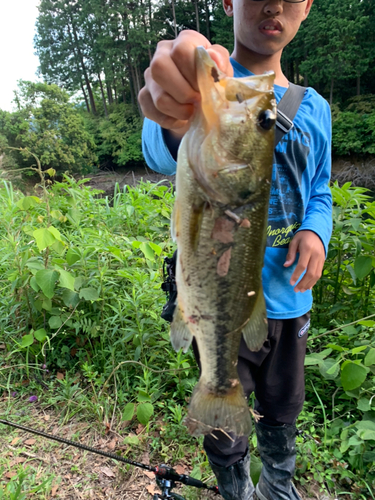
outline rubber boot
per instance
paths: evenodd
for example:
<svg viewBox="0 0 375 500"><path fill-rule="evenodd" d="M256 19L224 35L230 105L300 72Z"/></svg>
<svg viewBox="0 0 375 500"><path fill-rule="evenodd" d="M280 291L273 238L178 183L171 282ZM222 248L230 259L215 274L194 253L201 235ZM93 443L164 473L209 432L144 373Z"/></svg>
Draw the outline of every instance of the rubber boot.
<svg viewBox="0 0 375 500"><path fill-rule="evenodd" d="M255 489L250 476L250 455L248 450L244 458L243 458L229 467L222 467L216 465L210 461L210 465L216 477L218 484L220 495L226 500L254 500L254 493Z"/></svg>
<svg viewBox="0 0 375 500"><path fill-rule="evenodd" d="M271 426L261 423L256 423L256 431L259 451L263 466L259 481L256 490L256 494L259 500L302 500L293 484L292 479L294 475L296 459L295 441L296 439L296 430L295 426L288 425L276 426Z"/></svg>

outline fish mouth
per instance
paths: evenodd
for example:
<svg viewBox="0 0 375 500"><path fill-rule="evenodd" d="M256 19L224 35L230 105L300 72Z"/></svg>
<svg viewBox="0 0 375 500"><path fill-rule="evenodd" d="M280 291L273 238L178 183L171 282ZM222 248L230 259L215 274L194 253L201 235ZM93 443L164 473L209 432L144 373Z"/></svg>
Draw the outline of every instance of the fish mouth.
<svg viewBox="0 0 375 500"><path fill-rule="evenodd" d="M279 35L283 30L283 26L281 22L277 19L268 19L266 20L265 20L261 23L260 24L258 28L261 33L267 36L272 36Z"/></svg>

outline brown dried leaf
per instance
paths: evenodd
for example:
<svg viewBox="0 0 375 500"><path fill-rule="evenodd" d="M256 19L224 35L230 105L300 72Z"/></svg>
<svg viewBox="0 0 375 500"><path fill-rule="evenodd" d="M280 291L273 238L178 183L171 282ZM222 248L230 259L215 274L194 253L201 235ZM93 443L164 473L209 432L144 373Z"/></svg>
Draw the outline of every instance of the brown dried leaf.
<svg viewBox="0 0 375 500"><path fill-rule="evenodd" d="M175 471L179 474L185 474L185 470L184 466L180 465L176 465L178 466L174 467Z"/></svg>
<svg viewBox="0 0 375 500"><path fill-rule="evenodd" d="M5 349L6 348L5 344L0 344L0 349Z"/></svg>
<svg viewBox="0 0 375 500"><path fill-rule="evenodd" d="M146 450L141 457L141 462L147 465L150 465L150 459L149 454Z"/></svg>
<svg viewBox="0 0 375 500"><path fill-rule="evenodd" d="M13 471L13 473L11 470L9 473L8 471L5 475L6 478L10 479L18 474L16 473L18 472Z"/></svg>
<svg viewBox="0 0 375 500"><path fill-rule="evenodd" d="M146 488L149 494L154 495L155 494L156 486L157 488L156 484L150 484L152 485L148 485Z"/></svg>
<svg viewBox="0 0 375 500"><path fill-rule="evenodd" d="M115 473L108 467L103 467L99 470L108 477L115 477Z"/></svg>
<svg viewBox="0 0 375 500"><path fill-rule="evenodd" d="M11 445L16 445L21 439L20 437L16 437L11 441Z"/></svg>
<svg viewBox="0 0 375 500"><path fill-rule="evenodd" d="M18 464L26 462L27 459L23 457L18 457L15 459L15 463Z"/></svg>
<svg viewBox="0 0 375 500"><path fill-rule="evenodd" d="M30 445L30 446L35 444L36 443L36 439L34 439L30 438L32 439L27 439L24 443L24 444L29 445Z"/></svg>
<svg viewBox="0 0 375 500"><path fill-rule="evenodd" d="M59 485L54 485L53 487L52 485L51 495L52 497L56 495L57 491L58 491Z"/></svg>
<svg viewBox="0 0 375 500"><path fill-rule="evenodd" d="M64 380L65 376L63 373L59 372L57 372L56 378L60 380Z"/></svg>
<svg viewBox="0 0 375 500"><path fill-rule="evenodd" d="M155 474L153 472L145 470L142 471L144 475L145 475L150 479L155 479Z"/></svg>
<svg viewBox="0 0 375 500"><path fill-rule="evenodd" d="M143 424L139 423L137 427L136 432L137 435L141 433L145 428L145 426Z"/></svg>
<svg viewBox="0 0 375 500"><path fill-rule="evenodd" d="M50 415L45 415L44 418L45 421L49 421L50 419Z"/></svg>
<svg viewBox="0 0 375 500"><path fill-rule="evenodd" d="M107 444L107 448L112 451L116 448L117 440L117 438L115 437Z"/></svg>

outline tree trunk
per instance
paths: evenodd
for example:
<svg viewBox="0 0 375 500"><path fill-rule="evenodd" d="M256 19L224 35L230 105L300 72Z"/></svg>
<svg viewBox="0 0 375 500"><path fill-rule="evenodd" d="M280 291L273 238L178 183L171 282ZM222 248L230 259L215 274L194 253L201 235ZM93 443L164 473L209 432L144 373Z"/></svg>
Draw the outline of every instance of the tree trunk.
<svg viewBox="0 0 375 500"><path fill-rule="evenodd" d="M79 42L76 30L73 21L72 17L71 16L71 21L73 32L74 39L76 44L76 48L77 52L81 65L85 80L86 85L89 95L91 108L94 115L97 113L95 102L90 82L88 77L87 70L85 65L83 56L79 46Z"/></svg>
<svg viewBox="0 0 375 500"><path fill-rule="evenodd" d="M299 64L297 60L296 65L296 80L297 78L296 84L299 85L299 81L300 77L299 72Z"/></svg>
<svg viewBox="0 0 375 500"><path fill-rule="evenodd" d="M308 87L309 83L308 85L308 76L306 72L304 75L304 86L307 87Z"/></svg>
<svg viewBox="0 0 375 500"><path fill-rule="evenodd" d="M79 84L81 85L81 89L83 94L86 106L88 113L90 113L90 108L88 100L87 95L82 82Z"/></svg>
<svg viewBox="0 0 375 500"><path fill-rule="evenodd" d="M198 0L191 0L194 2L195 8L196 22L196 26L197 32L200 32L199 14L198 7Z"/></svg>
<svg viewBox="0 0 375 500"><path fill-rule="evenodd" d="M334 79L332 76L331 78L330 95L330 106L332 106L333 102L333 95L334 83Z"/></svg>
<svg viewBox="0 0 375 500"><path fill-rule="evenodd" d="M108 100L108 102L110 105L113 104L113 97L111 85L108 82L107 84L107 79L106 81L106 85Z"/></svg>
<svg viewBox="0 0 375 500"><path fill-rule="evenodd" d="M206 28L206 34L207 38L211 43L210 26L210 18L209 20L210 15L209 11L208 0L205 0L205 10Z"/></svg>
<svg viewBox="0 0 375 500"><path fill-rule="evenodd" d="M102 81L100 75L100 73L98 73L98 79L100 87L102 99L104 110L106 118L108 118L108 113L105 96Z"/></svg>
<svg viewBox="0 0 375 500"><path fill-rule="evenodd" d="M173 21L174 25L175 37L177 38L178 35L177 30L177 25L175 11L175 7L174 0L171 0L172 7Z"/></svg>

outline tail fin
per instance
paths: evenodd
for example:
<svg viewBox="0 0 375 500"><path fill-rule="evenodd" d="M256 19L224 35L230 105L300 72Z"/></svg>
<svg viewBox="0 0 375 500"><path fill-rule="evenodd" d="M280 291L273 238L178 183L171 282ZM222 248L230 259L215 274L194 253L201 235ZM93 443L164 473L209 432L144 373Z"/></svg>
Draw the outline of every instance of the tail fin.
<svg viewBox="0 0 375 500"><path fill-rule="evenodd" d="M237 436L249 435L251 430L251 421L249 409L246 399L244 395L242 386L238 380L234 380L234 386L224 395L219 395L211 392L200 380L194 390L185 422L190 434L197 436L203 434L209 434L216 430L221 430L224 434L233 433Z"/></svg>

